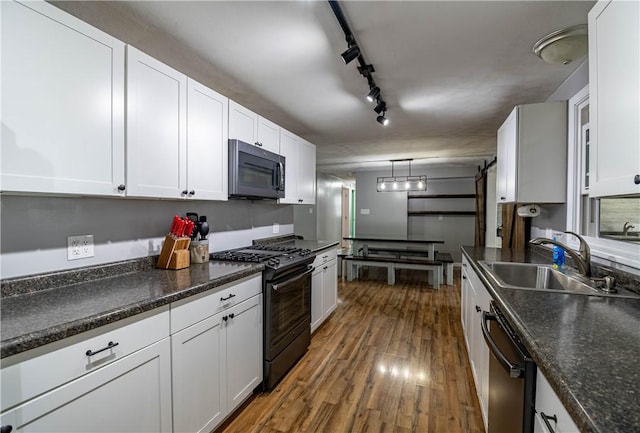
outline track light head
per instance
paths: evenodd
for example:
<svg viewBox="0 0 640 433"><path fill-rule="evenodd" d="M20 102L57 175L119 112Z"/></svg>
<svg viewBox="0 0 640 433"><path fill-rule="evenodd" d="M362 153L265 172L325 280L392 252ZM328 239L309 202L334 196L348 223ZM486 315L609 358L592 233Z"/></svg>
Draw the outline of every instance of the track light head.
<svg viewBox="0 0 640 433"><path fill-rule="evenodd" d="M383 125L384 126L388 125L389 121L385 116L386 113L384 111L382 114L377 117L377 122Z"/></svg>
<svg viewBox="0 0 640 433"><path fill-rule="evenodd" d="M367 96L367 100L371 102L375 101L379 96L380 94L380 88L374 85L370 90Z"/></svg>
<svg viewBox="0 0 640 433"><path fill-rule="evenodd" d="M374 109L374 111L378 114L379 114L386 111L386 103L382 100L378 100L378 102Z"/></svg>
<svg viewBox="0 0 640 433"><path fill-rule="evenodd" d="M350 45L348 49L341 54L343 61L347 64L354 60L355 59L360 55L360 51L358 46L354 44Z"/></svg>

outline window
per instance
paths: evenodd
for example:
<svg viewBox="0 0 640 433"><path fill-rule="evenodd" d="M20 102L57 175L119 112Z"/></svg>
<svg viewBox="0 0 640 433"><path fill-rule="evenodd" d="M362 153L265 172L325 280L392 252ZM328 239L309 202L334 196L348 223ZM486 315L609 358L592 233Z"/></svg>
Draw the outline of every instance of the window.
<svg viewBox="0 0 640 433"><path fill-rule="evenodd" d="M637 254L640 243L640 197L617 197L589 198L589 150L590 142L588 85L569 100L569 152L567 214L567 229L583 235L590 245L593 256L631 266L636 269L640 268L640 258ZM567 241L571 247L577 247L578 243L572 236Z"/></svg>

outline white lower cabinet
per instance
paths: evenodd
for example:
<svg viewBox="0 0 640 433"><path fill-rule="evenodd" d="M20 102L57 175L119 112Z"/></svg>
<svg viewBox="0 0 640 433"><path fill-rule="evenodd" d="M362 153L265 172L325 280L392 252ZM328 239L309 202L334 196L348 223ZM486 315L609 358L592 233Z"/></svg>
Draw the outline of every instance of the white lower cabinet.
<svg viewBox="0 0 640 433"><path fill-rule="evenodd" d="M557 396L540 370L537 370L535 409L536 408L534 433L579 433L580 431Z"/></svg>
<svg viewBox="0 0 640 433"><path fill-rule="evenodd" d="M461 296L461 316L467 350L482 414L485 430L487 432L489 387L489 350L482 335L481 320L482 311L489 311L491 298L488 292L470 265L467 259L463 256Z"/></svg>
<svg viewBox="0 0 640 433"><path fill-rule="evenodd" d="M337 307L337 249L320 251L317 256L313 264L315 269L312 275L311 316L311 332L313 332L322 324Z"/></svg>
<svg viewBox="0 0 640 433"><path fill-rule="evenodd" d="M175 432L210 432L215 428L245 400L262 381L262 309L261 276L257 275L212 294L206 294L194 300L187 299L172 305L172 323L186 324L185 319L191 318L191 325L171 335L172 349L173 414Z"/></svg>
<svg viewBox="0 0 640 433"><path fill-rule="evenodd" d="M116 331L118 345L93 356L86 355L85 350L100 348L82 342L10 366L4 376L12 387L23 377L23 382L28 383L28 369L22 377L19 371L31 368L43 368L45 373L49 364L51 375L65 377L66 372L57 367L60 359L54 364L55 354L64 354L69 364L74 364L74 355L84 359L89 372L9 409L0 415L0 423L3 427L11 425L14 432L172 432L171 401L171 368L170 341L168 337L168 313L164 312L150 319L144 319L138 323L146 322L162 328L165 338L118 358L115 348L126 351L141 337L133 334L145 330L133 324ZM105 338L112 340L114 333L106 333Z"/></svg>

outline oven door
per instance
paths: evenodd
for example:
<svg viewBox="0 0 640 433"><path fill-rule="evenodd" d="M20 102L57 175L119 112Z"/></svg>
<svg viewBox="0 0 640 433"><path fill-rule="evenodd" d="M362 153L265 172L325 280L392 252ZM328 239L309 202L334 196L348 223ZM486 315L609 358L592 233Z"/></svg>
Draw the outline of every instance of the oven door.
<svg viewBox="0 0 640 433"><path fill-rule="evenodd" d="M314 268L305 268L304 272L271 282L267 282L265 289L266 298L265 307L265 355L266 360L272 360L290 344L298 335L297 329L303 327L310 327L311 315L311 275Z"/></svg>

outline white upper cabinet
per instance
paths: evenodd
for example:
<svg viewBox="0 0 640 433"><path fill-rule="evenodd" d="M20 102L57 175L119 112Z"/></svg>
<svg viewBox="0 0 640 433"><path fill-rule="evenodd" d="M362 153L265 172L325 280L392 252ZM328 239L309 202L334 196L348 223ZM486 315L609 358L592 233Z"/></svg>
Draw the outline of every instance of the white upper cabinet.
<svg viewBox="0 0 640 433"><path fill-rule="evenodd" d="M120 196L124 194L124 82L125 72L124 43L45 2L28 2L24 4L8 1L1 1L1 94L2 114L1 187L2 191L102 195Z"/></svg>
<svg viewBox="0 0 640 433"><path fill-rule="evenodd" d="M228 196L228 99L214 91L189 78L187 84L187 187L188 191L187 196L196 199L219 200L227 200Z"/></svg>
<svg viewBox="0 0 640 433"><path fill-rule="evenodd" d="M640 194L640 15L640 3L636 1L599 1L588 14L589 31L590 119L591 130L589 195L594 197L627 194Z"/></svg>
<svg viewBox="0 0 640 433"><path fill-rule="evenodd" d="M496 194L498 203L563 203L566 199L567 145L567 110L565 101L541 103L516 106L497 132L497 190Z"/></svg>
<svg viewBox="0 0 640 433"><path fill-rule="evenodd" d="M280 127L267 119L260 116L256 113L229 99L229 138L238 140L258 146L264 149L277 154L280 146Z"/></svg>
<svg viewBox="0 0 640 433"><path fill-rule="evenodd" d="M187 77L183 74L131 46L127 46L127 195L134 196L176 198L187 195L186 157L186 125Z"/></svg>
<svg viewBox="0 0 640 433"><path fill-rule="evenodd" d="M279 200L280 203L298 204L315 204L316 172L316 150L314 145L284 129L280 129L280 154L286 158L285 163L285 198Z"/></svg>

